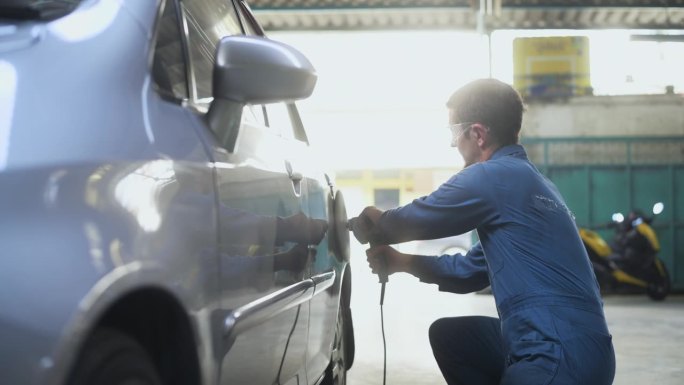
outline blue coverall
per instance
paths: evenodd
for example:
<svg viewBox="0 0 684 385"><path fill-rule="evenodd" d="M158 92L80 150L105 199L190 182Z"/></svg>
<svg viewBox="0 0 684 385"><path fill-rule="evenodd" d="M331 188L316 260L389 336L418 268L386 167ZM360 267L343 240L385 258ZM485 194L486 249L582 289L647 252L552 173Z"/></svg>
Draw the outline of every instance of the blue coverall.
<svg viewBox="0 0 684 385"><path fill-rule="evenodd" d="M422 282L439 284L439 290L460 293L474 292L491 284L500 320L492 318L497 327L475 320L477 329L491 335L475 337L474 345L492 345L492 352L471 353L477 358L492 359L498 362L476 362L479 370L487 373L493 383L525 385L560 384L612 384L615 370L615 357L611 337L606 324L598 285L572 215L556 187L534 167L521 145L510 145L498 149L489 160L468 166L429 195L415 200L408 205L384 212L376 226L386 245L413 240L432 239L461 234L476 228L480 241L465 255L421 256L415 258L411 270ZM465 323L457 321L440 325L434 323L430 333L454 332L458 336L459 330L449 330ZM449 384L463 382L450 377L448 365L440 360L433 344L433 351ZM435 339L457 344L471 337L445 336ZM451 357L455 367L461 367L466 357ZM467 355L468 349L481 349L474 346L453 353Z"/></svg>

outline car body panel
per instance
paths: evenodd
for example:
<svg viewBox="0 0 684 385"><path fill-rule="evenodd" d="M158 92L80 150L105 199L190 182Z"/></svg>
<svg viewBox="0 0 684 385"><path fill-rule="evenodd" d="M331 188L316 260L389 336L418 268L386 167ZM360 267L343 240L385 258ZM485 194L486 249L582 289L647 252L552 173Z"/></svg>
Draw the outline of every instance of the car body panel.
<svg viewBox="0 0 684 385"><path fill-rule="evenodd" d="M8 127L5 137L5 169L47 164L68 164L100 159L154 158L155 154L151 145L155 135L139 128L145 125L144 94L149 86L147 47L150 43L138 24L116 1L102 0L83 10L79 9L66 17L46 24L36 24L31 27L38 29L39 41L30 47L2 53L2 61L17 74L15 94L9 96L14 107L11 117L4 116L1 125ZM112 21L102 30L95 21L84 25L97 27L85 28L81 21L99 10ZM59 127L69 127L70 135L60 135ZM79 28L86 30L75 36L69 34ZM69 99L69 104L55 102ZM31 127L31 130L22 130L17 127ZM154 3L147 8L155 10ZM93 52L84 57L83 52ZM109 75L103 78L103 71Z"/></svg>
<svg viewBox="0 0 684 385"><path fill-rule="evenodd" d="M2 283L12 290L2 295L3 334L15 335L12 330L28 330L42 336L31 343L19 344L33 350L19 361L42 371L45 378L63 379L81 337L85 335L109 305L135 288L159 287L173 294L186 309L198 314L218 304L218 261L213 247L216 237L216 216L211 187L213 180L210 168L198 168L191 164L159 160L122 165L106 164L87 166L72 166L3 173L0 180L12 189L3 188L0 197L3 215L2 238L7 258L2 258ZM11 376L15 366L8 366L3 372L3 378L11 383L22 383L25 378ZM11 357L13 344L3 344L1 357Z"/></svg>

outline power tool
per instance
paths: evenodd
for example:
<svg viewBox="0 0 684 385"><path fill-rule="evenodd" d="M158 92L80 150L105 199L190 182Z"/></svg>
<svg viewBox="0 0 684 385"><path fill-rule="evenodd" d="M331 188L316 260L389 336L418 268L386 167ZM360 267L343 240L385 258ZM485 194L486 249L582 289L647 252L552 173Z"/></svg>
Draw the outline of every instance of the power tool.
<svg viewBox="0 0 684 385"><path fill-rule="evenodd" d="M374 225L368 217L363 216L361 217L356 217L349 219L347 226L348 230L352 231L356 239L362 244L368 244L372 247L380 245L379 237L375 234L373 229ZM380 268L378 272L379 283L381 283L381 288L380 305L382 306L384 302L385 286L388 281L387 266L387 262L384 256L379 256Z"/></svg>

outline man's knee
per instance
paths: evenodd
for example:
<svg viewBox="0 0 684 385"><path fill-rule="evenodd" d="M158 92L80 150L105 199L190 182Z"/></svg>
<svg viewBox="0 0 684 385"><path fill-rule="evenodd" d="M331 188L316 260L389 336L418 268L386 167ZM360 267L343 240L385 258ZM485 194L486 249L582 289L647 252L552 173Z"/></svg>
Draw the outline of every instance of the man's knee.
<svg viewBox="0 0 684 385"><path fill-rule="evenodd" d="M479 348L484 344L490 345L492 349L499 348L501 341L499 322L497 319L489 317L473 316L467 316L463 317L443 318L433 322L429 329L429 338L433 351L437 348L446 349L453 351L463 351L468 352L473 348Z"/></svg>
<svg viewBox="0 0 684 385"><path fill-rule="evenodd" d="M493 384L498 383L504 365L504 361L498 320L490 317L471 316L444 318L436 321L429 327L429 337L434 356L445 378L449 384Z"/></svg>
<svg viewBox="0 0 684 385"><path fill-rule="evenodd" d="M433 350L445 342L446 336L452 329L450 325L450 319L444 318L435 321L430 325L429 332L429 340Z"/></svg>
<svg viewBox="0 0 684 385"><path fill-rule="evenodd" d="M447 351L452 354L460 351L464 349L464 345L469 345L469 343L473 320L469 317L455 317L451 318L441 318L432 323L429 329L429 339L433 352L438 351Z"/></svg>

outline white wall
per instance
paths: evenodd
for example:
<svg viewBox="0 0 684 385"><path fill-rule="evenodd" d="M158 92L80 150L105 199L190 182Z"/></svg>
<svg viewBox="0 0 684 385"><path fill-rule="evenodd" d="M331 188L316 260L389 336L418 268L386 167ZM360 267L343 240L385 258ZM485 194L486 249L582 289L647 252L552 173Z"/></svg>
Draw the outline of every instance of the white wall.
<svg viewBox="0 0 684 385"><path fill-rule="evenodd" d="M566 101L548 102L531 102L527 104L527 110L523 119L522 137L535 137L618 136L665 136L684 135L684 95L633 95L631 96L592 96L572 98Z"/></svg>

